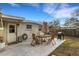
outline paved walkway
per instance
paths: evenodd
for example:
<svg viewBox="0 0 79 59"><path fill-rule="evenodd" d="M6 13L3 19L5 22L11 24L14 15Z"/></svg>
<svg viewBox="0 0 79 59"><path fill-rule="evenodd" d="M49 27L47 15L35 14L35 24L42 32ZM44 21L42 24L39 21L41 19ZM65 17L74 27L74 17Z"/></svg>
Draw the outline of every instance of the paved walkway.
<svg viewBox="0 0 79 59"><path fill-rule="evenodd" d="M51 43L47 45L46 43L40 44L42 45L37 45L34 47L30 45L31 41L30 40L26 40L25 42L20 43L7 46L4 51L0 52L0 56L45 56L49 54L57 48L60 44L64 42L64 40L59 40L55 39L56 41L56 43L53 47L52 43Z"/></svg>

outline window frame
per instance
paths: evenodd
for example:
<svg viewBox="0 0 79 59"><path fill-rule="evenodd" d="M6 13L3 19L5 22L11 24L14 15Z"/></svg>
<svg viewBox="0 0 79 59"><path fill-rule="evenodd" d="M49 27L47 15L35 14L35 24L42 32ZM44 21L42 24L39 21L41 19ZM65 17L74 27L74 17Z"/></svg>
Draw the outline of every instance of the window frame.
<svg viewBox="0 0 79 59"><path fill-rule="evenodd" d="M15 33L16 32L15 25L9 25L9 29L9 33ZM10 26L13 26L13 28L11 27Z"/></svg>
<svg viewBox="0 0 79 59"><path fill-rule="evenodd" d="M26 29L30 29L31 30L32 29L32 25L28 24L26 25Z"/></svg>

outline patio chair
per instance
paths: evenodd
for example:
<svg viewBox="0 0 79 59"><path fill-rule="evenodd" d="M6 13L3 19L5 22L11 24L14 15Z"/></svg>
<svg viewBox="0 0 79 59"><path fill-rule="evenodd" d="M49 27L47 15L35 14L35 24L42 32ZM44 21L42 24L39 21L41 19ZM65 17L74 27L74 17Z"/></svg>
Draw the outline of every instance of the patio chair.
<svg viewBox="0 0 79 59"><path fill-rule="evenodd" d="M36 46L35 45L40 43L38 43L38 39L34 33L32 35L32 39L33 39L31 43L32 46Z"/></svg>
<svg viewBox="0 0 79 59"><path fill-rule="evenodd" d="M49 38L47 44L51 43L51 41L53 45L56 44L55 39L54 41L55 33L52 33L51 36L50 40Z"/></svg>
<svg viewBox="0 0 79 59"><path fill-rule="evenodd" d="M43 32L39 32L38 34L37 32L37 37L40 44L43 44L41 43L45 42L45 40L43 36L44 36L44 33Z"/></svg>

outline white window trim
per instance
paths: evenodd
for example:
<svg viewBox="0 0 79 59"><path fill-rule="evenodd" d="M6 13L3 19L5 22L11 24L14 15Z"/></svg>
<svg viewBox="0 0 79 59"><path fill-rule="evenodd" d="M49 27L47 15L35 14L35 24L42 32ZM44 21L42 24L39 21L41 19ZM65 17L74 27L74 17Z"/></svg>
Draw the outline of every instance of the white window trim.
<svg viewBox="0 0 79 59"><path fill-rule="evenodd" d="M29 29L27 27L27 25L31 25L29 24L26 25L26 29L28 30L32 30L32 28ZM32 25L30 26L32 27Z"/></svg>

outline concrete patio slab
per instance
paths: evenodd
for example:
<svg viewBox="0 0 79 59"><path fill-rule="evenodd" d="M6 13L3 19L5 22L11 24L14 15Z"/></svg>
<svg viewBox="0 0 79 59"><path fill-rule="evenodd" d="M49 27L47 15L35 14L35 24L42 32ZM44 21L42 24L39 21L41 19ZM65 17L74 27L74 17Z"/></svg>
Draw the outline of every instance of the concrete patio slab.
<svg viewBox="0 0 79 59"><path fill-rule="evenodd" d="M56 48L64 42L64 40L57 40L55 37L56 45L55 43L54 47L52 43L48 44L45 43L45 42L42 44L34 46L34 47L30 45L31 41L30 39L25 41L21 43L11 45L7 46L3 52L0 52L0 56L46 56L56 49Z"/></svg>

